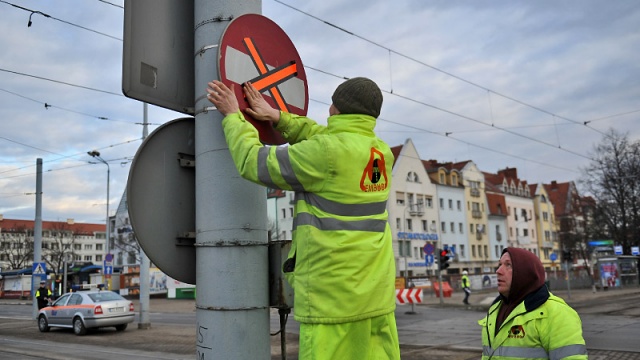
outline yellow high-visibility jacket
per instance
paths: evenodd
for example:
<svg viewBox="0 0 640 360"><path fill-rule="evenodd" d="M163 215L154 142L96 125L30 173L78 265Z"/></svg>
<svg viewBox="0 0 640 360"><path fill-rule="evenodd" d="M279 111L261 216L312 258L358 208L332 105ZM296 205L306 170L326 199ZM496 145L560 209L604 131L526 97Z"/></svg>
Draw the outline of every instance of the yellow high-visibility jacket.
<svg viewBox="0 0 640 360"><path fill-rule="evenodd" d="M496 335L495 328L498 311L502 301L495 302L490 308L486 317L478 321L482 328L483 359L503 360L508 359L531 359L578 360L587 359L587 351L584 339L582 335L582 323L577 313L560 298L551 294L544 285L540 290L528 297L513 310L505 320Z"/></svg>
<svg viewBox="0 0 640 360"><path fill-rule="evenodd" d="M222 124L232 157L241 177L272 188L295 191L295 197L292 248L284 268L285 274L295 293L294 308L295 319L300 322L329 324L356 321L390 313L395 310L395 264L386 205L391 184L391 175L394 158L387 144L374 135L375 118L364 115L337 115L329 117L327 126L322 126L307 118L282 112L276 128L290 144L289 146L263 146L254 127L239 112L225 117Z"/></svg>

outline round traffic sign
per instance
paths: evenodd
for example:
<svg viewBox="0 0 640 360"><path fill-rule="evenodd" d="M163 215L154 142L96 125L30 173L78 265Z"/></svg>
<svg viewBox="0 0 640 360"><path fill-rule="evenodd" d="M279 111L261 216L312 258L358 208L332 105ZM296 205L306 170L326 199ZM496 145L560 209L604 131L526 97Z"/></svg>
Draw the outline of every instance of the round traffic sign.
<svg viewBox="0 0 640 360"><path fill-rule="evenodd" d="M275 108L294 114L306 116L308 108L308 90L306 74L301 60L292 42L283 30L271 20L259 14L245 14L233 19L225 30L220 41L218 65L220 81L229 87L233 86L241 109L246 119L254 125L258 131L262 142L268 144L282 144L286 142L282 136L275 130L269 122L255 120L246 114L245 110L248 106L243 93L242 84L249 81L262 93L267 102Z"/></svg>
<svg viewBox="0 0 640 360"><path fill-rule="evenodd" d="M555 252L553 253L551 253L549 257L552 262L557 260L557 256Z"/></svg>
<svg viewBox="0 0 640 360"><path fill-rule="evenodd" d="M194 159L195 149L195 122L193 118L182 118L165 123L153 131L140 146L132 163L126 189L130 221L138 241L147 256L163 272L174 279L191 284L195 284L196 276L196 257L194 244L196 227L195 226L195 167L188 164Z"/></svg>

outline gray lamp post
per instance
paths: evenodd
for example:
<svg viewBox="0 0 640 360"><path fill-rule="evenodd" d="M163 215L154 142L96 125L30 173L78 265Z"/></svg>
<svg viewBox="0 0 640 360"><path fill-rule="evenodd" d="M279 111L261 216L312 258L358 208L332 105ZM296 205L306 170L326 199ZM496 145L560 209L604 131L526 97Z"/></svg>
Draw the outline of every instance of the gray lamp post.
<svg viewBox="0 0 640 360"><path fill-rule="evenodd" d="M107 256L110 252L110 232L109 209L109 203L110 181L110 167L108 163L104 159L100 157L100 151L94 150L86 153L96 159L107 166L107 182L106 215L106 244ZM108 282L108 290L111 290L111 280L109 277Z"/></svg>

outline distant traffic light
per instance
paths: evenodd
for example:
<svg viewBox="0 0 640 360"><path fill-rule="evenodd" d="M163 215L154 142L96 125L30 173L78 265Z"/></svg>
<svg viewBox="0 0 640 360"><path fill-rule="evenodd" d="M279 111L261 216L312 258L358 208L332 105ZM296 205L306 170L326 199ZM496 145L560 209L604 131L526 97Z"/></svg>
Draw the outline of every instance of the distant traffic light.
<svg viewBox="0 0 640 360"><path fill-rule="evenodd" d="M450 265L448 262L450 258L448 255L448 250L446 250L442 249L441 251L440 249L439 262L439 269L442 270L446 270Z"/></svg>

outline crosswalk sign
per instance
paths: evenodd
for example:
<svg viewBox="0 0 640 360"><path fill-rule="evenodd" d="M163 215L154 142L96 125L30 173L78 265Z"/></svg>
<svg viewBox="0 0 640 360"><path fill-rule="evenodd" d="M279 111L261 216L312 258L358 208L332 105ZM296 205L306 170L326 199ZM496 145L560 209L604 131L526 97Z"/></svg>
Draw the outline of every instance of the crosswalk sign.
<svg viewBox="0 0 640 360"><path fill-rule="evenodd" d="M46 263L44 262L35 262L33 263L32 274L35 275L46 275Z"/></svg>

